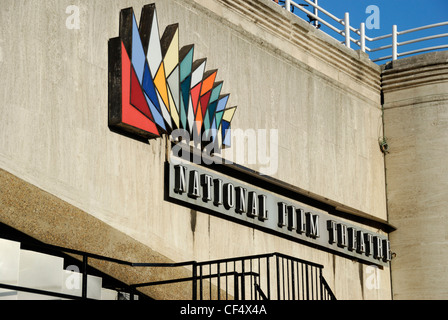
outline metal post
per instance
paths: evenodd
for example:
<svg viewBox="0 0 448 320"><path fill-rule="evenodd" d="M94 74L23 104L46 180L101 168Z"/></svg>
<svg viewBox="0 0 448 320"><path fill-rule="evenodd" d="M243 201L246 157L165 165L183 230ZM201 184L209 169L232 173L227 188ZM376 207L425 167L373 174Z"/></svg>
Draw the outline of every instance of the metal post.
<svg viewBox="0 0 448 320"><path fill-rule="evenodd" d="M289 13L291 10L291 0L285 0L285 8Z"/></svg>
<svg viewBox="0 0 448 320"><path fill-rule="evenodd" d="M245 269L244 264L245 260L241 260L242 267L241 276L241 300L245 300Z"/></svg>
<svg viewBox="0 0 448 320"><path fill-rule="evenodd" d="M84 255L83 258L83 265L82 284L82 299L87 299L87 278L88 274L87 273L88 259L87 255Z"/></svg>
<svg viewBox="0 0 448 320"><path fill-rule="evenodd" d="M191 285L191 289L193 290L191 299L194 301L198 300L198 269L197 269L198 267L196 263L197 262L193 262L192 269L192 275L193 281Z"/></svg>
<svg viewBox="0 0 448 320"><path fill-rule="evenodd" d="M271 298L270 281L270 257L266 257L266 266L267 282L268 297L269 301Z"/></svg>
<svg viewBox="0 0 448 320"><path fill-rule="evenodd" d="M240 300L239 295L239 285L238 274L239 273L235 272L234 277L234 300Z"/></svg>
<svg viewBox="0 0 448 320"><path fill-rule="evenodd" d="M314 13L316 20L314 22L315 27L317 28L319 24L319 21L317 19L318 15L318 11L319 12L317 7L318 5L318 0L314 0L315 5L314 9Z"/></svg>
<svg viewBox="0 0 448 320"><path fill-rule="evenodd" d="M291 267L291 279L292 285L291 283L292 291L292 300L295 300L295 281L294 277L295 279L294 267L294 263L291 259L290 261Z"/></svg>
<svg viewBox="0 0 448 320"><path fill-rule="evenodd" d="M276 254L276 268L277 284L277 300L280 300L281 295L280 294L280 281L279 264L279 258Z"/></svg>
<svg viewBox="0 0 448 320"><path fill-rule="evenodd" d="M209 265L209 300L212 300L212 277L211 266L211 262Z"/></svg>
<svg viewBox="0 0 448 320"><path fill-rule="evenodd" d="M200 280L199 288L200 294L199 298L202 302L203 298L203 276L202 267L204 266L200 265L199 268L199 282Z"/></svg>
<svg viewBox="0 0 448 320"><path fill-rule="evenodd" d="M192 285L192 300L195 301L197 300L197 264L195 261L192 266L192 276L193 280Z"/></svg>
<svg viewBox="0 0 448 320"><path fill-rule="evenodd" d="M310 300L309 293L309 275L308 270L309 266L307 265L305 265L305 269L306 273L305 275L306 285L306 300Z"/></svg>
<svg viewBox="0 0 448 320"><path fill-rule="evenodd" d="M364 52L366 51L365 42L365 24L364 22L360 24L360 47L362 52Z"/></svg>
<svg viewBox="0 0 448 320"><path fill-rule="evenodd" d="M218 294L217 299L219 300L221 299L220 294L221 288L220 284L221 280L220 269L220 263L217 263L217 290Z"/></svg>
<svg viewBox="0 0 448 320"><path fill-rule="evenodd" d="M350 47L350 23L349 14L347 11L345 14L345 44L349 49Z"/></svg>
<svg viewBox="0 0 448 320"><path fill-rule="evenodd" d="M393 60L397 60L398 54L397 48L398 46L397 38L398 34L397 29L397 25L393 25L392 38L392 54Z"/></svg>
<svg viewBox="0 0 448 320"><path fill-rule="evenodd" d="M324 290L322 278L323 278L322 272L322 268L320 268L319 276L320 292L320 300L324 300Z"/></svg>

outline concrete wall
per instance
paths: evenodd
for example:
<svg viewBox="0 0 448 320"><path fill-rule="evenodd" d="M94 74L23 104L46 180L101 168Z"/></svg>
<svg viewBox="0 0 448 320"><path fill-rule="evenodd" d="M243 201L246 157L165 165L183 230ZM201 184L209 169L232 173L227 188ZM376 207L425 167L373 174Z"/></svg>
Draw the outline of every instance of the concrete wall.
<svg viewBox="0 0 448 320"><path fill-rule="evenodd" d="M140 9L147 1L68 1L63 0L29 1L4 0L0 14L0 98L0 168L54 196L144 246L156 251L159 258L168 261L204 260L278 251L323 264L325 276L339 299L390 298L389 268L380 271L381 285L373 290L366 287L367 266L243 226L163 201L163 166L166 156L166 141L162 138L147 145L113 133L107 128L108 67L107 40L118 36L119 11L132 5L139 21ZM273 147L278 156L278 170L271 175L294 186L299 191L335 205L342 210L380 221L387 221L383 155L377 145L382 132L380 89L380 68L363 55L349 49L268 0L241 1L205 0L156 0L160 28L179 21L181 46L195 43L195 59L207 57L207 69L218 69L218 80L224 80L223 92L231 93L230 104L239 106L232 128L278 130L278 144ZM74 217L50 216L39 210L41 221L52 221L52 229L43 224L35 230L22 219L12 219L12 214L21 216L17 203L2 212L2 221L55 244L70 244L70 238L63 237ZM72 30L66 27L68 5L76 5L80 10L80 28ZM98 250L97 240L105 246L116 246L111 237L104 239L99 235L78 244L84 248ZM87 231L78 226L72 237L83 237ZM258 171L261 166L243 161L242 165ZM52 231L59 236L48 236Z"/></svg>
<svg viewBox="0 0 448 320"><path fill-rule="evenodd" d="M392 261L392 269L393 291L395 299L448 299L448 278L447 274L448 248L448 228L446 208L447 204L448 170L448 56L447 52L436 52L399 60L389 65L383 73L385 134L390 147L390 152L386 157L386 162L389 220L398 229L389 236L397 256Z"/></svg>

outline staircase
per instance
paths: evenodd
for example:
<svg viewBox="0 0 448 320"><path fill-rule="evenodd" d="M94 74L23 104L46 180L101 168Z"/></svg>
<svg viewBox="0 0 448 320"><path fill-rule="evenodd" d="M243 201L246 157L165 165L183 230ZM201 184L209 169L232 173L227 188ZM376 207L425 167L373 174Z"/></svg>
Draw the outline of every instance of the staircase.
<svg viewBox="0 0 448 320"><path fill-rule="evenodd" d="M273 253L199 262L193 261L174 263L135 263L97 255L76 250L49 245L33 245L55 252L55 255L31 250L23 242L0 239L0 300L86 299L105 300L126 300L145 299L145 295L136 295L139 288L179 283L191 283L192 293L192 300L317 300L335 300L336 298L322 274L324 266L280 253ZM137 268L168 268L189 267L192 277L170 279L127 285L112 279L107 275L88 268L88 258L98 259ZM67 256L67 262L58 254L65 252L83 256L82 262ZM72 261L83 264L82 274L76 264L68 265ZM95 275L87 274L90 269ZM82 283L86 283L85 290Z"/></svg>
<svg viewBox="0 0 448 320"><path fill-rule="evenodd" d="M73 299L82 297L82 275L76 265L70 265L64 269L64 258L34 251L22 249L19 242L4 239L0 239L0 300L34 300ZM108 289L102 287L102 278L88 274L87 279L87 298L98 300L119 300L119 291ZM44 292L48 292L48 294L41 294Z"/></svg>

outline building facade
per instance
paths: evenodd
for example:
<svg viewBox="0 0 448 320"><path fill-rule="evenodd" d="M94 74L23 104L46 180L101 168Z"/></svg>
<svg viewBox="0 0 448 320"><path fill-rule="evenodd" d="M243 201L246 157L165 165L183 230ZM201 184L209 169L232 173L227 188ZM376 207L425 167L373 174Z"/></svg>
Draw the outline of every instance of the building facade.
<svg viewBox="0 0 448 320"><path fill-rule="evenodd" d="M446 111L445 53L400 61L380 68L363 53L349 49L268 0L239 1L204 0L124 1L43 1L6 1L1 10L0 56L2 112L0 131L0 220L6 239L24 243L37 242L112 258L118 261L89 258L89 266L104 280L109 277L123 285L152 284L133 287L134 292L153 299L234 298L256 292L272 299L323 298L324 287L338 299L372 299L417 298L445 280L443 275L445 256L437 256L446 244L447 230L443 214L445 170L443 152ZM217 98L225 100L217 126L217 147L211 151L202 137L207 119L211 128L220 108L202 100L207 92L197 93L195 108L179 101L195 101L192 83L183 91L183 82L157 72L162 62L168 71L170 49L177 54L172 69L181 68L188 49L194 48L189 75L197 76L205 89L207 77L214 76L209 90L219 87ZM271 256L273 261L246 259L237 271L223 261L214 265L210 261L259 256ZM316 287L306 295L295 285L315 272ZM19 268L4 283L25 287ZM79 252L68 252L70 265L84 269ZM419 274L440 274L426 281L427 287L414 286ZM431 272L420 262L426 254L435 260ZM137 44L142 41L143 67L138 68ZM161 53L157 70L152 68L154 47ZM199 144L195 144L194 121L199 118ZM147 106L151 114L143 120L139 102ZM417 131L430 136L431 143L416 138ZM275 272L291 275L280 283ZM20 298L20 292L9 289L9 297ZM390 147L387 151L379 144L387 138ZM434 298L447 295L443 285ZM146 83L145 62L152 76ZM152 100L146 86L152 86L155 94ZM17 251L14 264L20 264L21 253ZM199 262L210 262L206 268L197 268ZM125 114L125 101L134 113ZM175 129L187 129L187 137ZM60 269L72 271L65 262ZM68 282L60 275L62 288ZM269 288L276 282L281 290ZM422 233L421 241L412 236Z"/></svg>

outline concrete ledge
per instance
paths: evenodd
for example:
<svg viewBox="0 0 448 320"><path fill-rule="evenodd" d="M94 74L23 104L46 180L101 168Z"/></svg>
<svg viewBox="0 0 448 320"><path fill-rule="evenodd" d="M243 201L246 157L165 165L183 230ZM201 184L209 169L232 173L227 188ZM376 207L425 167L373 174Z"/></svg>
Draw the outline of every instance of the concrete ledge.
<svg viewBox="0 0 448 320"><path fill-rule="evenodd" d="M438 52L433 52L394 61L382 66L383 74L382 84L384 93L411 88L415 88L421 86L430 86L445 82L448 80L448 51L442 51Z"/></svg>
<svg viewBox="0 0 448 320"><path fill-rule="evenodd" d="M270 46L280 56L288 55L293 58L337 81L342 82L351 88L359 86L359 90L354 90L374 100L379 95L380 87L380 76L381 68L370 60L367 54L348 48L338 41L320 30L315 29L310 24L293 14L283 9L271 0L254 0L249 2L245 0L193 0L202 6L220 14L225 18L222 22L230 26L229 21L240 34L248 33L258 38L258 41L252 41L264 46ZM223 7L218 10L216 2L220 3ZM229 13L224 12L223 8L227 9Z"/></svg>
<svg viewBox="0 0 448 320"><path fill-rule="evenodd" d="M418 67L432 65L443 63L448 63L448 51L437 51L435 52L431 52L423 54L413 56L392 61L381 66L381 68L384 72L389 73L396 71Z"/></svg>

